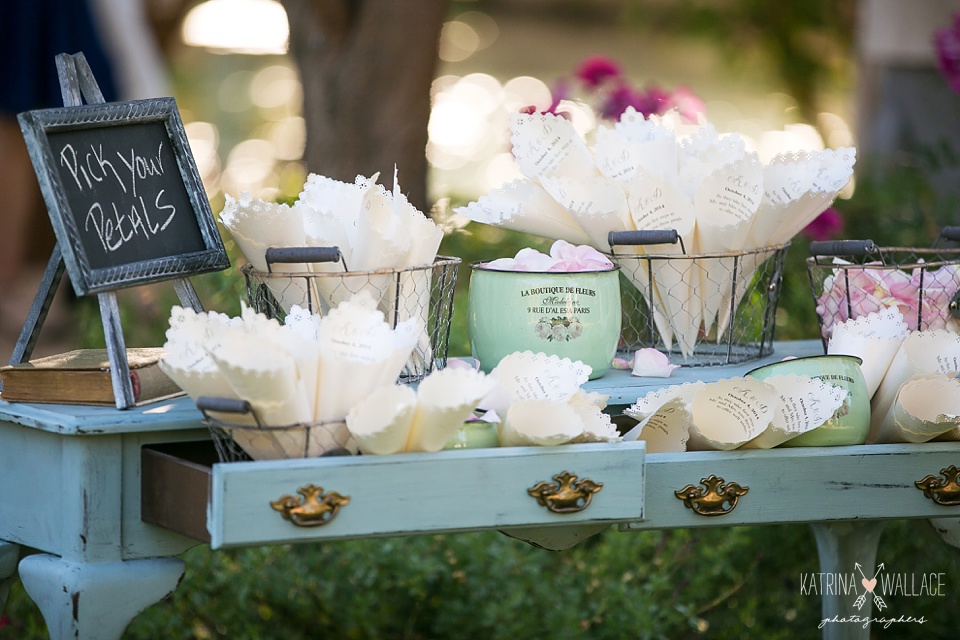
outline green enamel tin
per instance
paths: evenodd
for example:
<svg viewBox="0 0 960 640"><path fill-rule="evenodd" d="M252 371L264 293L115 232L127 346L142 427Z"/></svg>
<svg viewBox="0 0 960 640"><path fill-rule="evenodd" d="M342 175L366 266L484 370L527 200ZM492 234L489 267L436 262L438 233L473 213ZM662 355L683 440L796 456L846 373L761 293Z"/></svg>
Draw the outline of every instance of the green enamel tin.
<svg viewBox="0 0 960 640"><path fill-rule="evenodd" d="M591 379L598 378L609 369L616 352L621 326L621 309L618 267L602 271L563 273L525 272L485 269L480 262L472 265L468 299L468 330L473 356L479 361L481 370L490 372L504 356L517 351L534 351L582 361L592 367Z"/></svg>
<svg viewBox="0 0 960 640"><path fill-rule="evenodd" d="M781 445L787 447L853 445L865 443L870 427L870 403L867 386L860 367L861 361L859 357L847 355L823 355L791 359L767 365L751 370L745 375L763 380L772 376L789 374L804 375L821 379L849 392L843 404L826 423Z"/></svg>

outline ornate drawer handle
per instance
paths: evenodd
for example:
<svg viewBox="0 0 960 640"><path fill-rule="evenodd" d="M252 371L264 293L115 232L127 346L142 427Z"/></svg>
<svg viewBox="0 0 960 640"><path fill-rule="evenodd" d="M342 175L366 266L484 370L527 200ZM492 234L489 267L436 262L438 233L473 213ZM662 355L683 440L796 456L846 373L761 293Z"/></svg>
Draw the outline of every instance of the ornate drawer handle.
<svg viewBox="0 0 960 640"><path fill-rule="evenodd" d="M699 515L708 516L720 516L731 512L736 508L739 498L747 493L750 488L734 482L724 484L724 478L711 475L700 480L705 489L691 484L675 492L675 496L682 501L686 507L691 509ZM726 502L729 506L725 507Z"/></svg>
<svg viewBox="0 0 960 640"><path fill-rule="evenodd" d="M960 484L958 478L960 471L955 465L940 470L942 478L929 475L920 480L915 482L915 486L923 492L924 496L931 499L938 504L948 506L955 506L960 505Z"/></svg>
<svg viewBox="0 0 960 640"><path fill-rule="evenodd" d="M308 527L321 526L327 524L333 520L339 512L341 506L347 505L350 500L349 496L344 496L336 492L323 493L323 488L310 484L296 489L302 498L297 498L290 495L285 495L270 503L272 508L281 513L282 517L297 526Z"/></svg>
<svg viewBox="0 0 960 640"><path fill-rule="evenodd" d="M602 489L603 484L586 478L578 481L578 476L565 471L552 477L557 483L542 481L527 490L528 494L535 498L540 505L545 507L551 512L561 514L574 513L584 510L590 505L593 495Z"/></svg>

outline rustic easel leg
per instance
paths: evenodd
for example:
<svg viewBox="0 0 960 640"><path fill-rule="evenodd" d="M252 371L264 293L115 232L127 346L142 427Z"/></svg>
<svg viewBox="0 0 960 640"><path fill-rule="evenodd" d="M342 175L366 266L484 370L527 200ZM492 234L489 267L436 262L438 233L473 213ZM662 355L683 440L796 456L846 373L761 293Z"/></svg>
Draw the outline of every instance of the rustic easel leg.
<svg viewBox="0 0 960 640"><path fill-rule="evenodd" d="M59 245L55 245L27 318L25 322L9 363L16 364L29 360L65 269L65 265Z"/></svg>
<svg viewBox="0 0 960 640"><path fill-rule="evenodd" d="M855 565L859 564L865 575L872 577L876 569L877 546L885 523L881 521L839 521L833 522L811 523L817 543L821 574L854 574L858 593L865 593L859 582L860 572ZM851 617L868 618L873 615L873 600L868 594L861 608L855 608L856 594L834 593L822 596L822 620L842 619ZM870 625L859 623L826 622L822 628L824 640L868 640L870 636Z"/></svg>
<svg viewBox="0 0 960 640"><path fill-rule="evenodd" d="M0 614L3 611L10 587L17 578L17 565L21 546L11 543L0 541Z"/></svg>
<svg viewBox="0 0 960 640"><path fill-rule="evenodd" d="M42 554L25 557L19 564L19 573L25 589L40 609L47 624L51 640L119 640L130 621L140 612L159 601L174 591L184 571L184 562L175 558L163 558L86 564L70 562L55 556Z"/></svg>

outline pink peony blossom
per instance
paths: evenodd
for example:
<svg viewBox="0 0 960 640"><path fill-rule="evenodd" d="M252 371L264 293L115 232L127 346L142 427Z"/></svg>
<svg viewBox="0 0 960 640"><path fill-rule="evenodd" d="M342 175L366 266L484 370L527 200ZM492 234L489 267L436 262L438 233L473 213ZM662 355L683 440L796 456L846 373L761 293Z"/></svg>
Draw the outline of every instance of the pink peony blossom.
<svg viewBox="0 0 960 640"><path fill-rule="evenodd" d="M945 77L953 91L960 93L960 11L954 15L952 26L937 30L934 35L934 45L939 69Z"/></svg>
<svg viewBox="0 0 960 640"><path fill-rule="evenodd" d="M563 240L558 240L552 245L549 256L531 248L521 249L514 258L500 258L484 264L484 268L496 270L542 272L574 272L607 270L613 268L613 263L594 248L587 245L575 246Z"/></svg>
<svg viewBox="0 0 960 640"><path fill-rule="evenodd" d="M803 233L813 240L819 241L823 241L840 236L843 233L844 223L843 219L838 211L832 207L829 207L818 216L803 229Z"/></svg>
<svg viewBox="0 0 960 640"><path fill-rule="evenodd" d="M597 87L609 79L620 76L621 70L618 64L613 60L605 56L598 54L594 54L584 59L578 66L575 72L576 77L583 82L585 86L592 89Z"/></svg>
<svg viewBox="0 0 960 640"><path fill-rule="evenodd" d="M689 122L697 122L698 116L706 111L705 103L699 97L686 87L681 86L675 89L670 97L670 105L678 110L680 117Z"/></svg>
<svg viewBox="0 0 960 640"><path fill-rule="evenodd" d="M960 268L956 265L946 265L934 270L917 267L910 272L894 268L850 268L840 269L824 280L824 289L817 301L816 311L820 317L824 337L829 338L836 323L860 317L887 308L899 309L904 321L911 330L930 330L943 329L952 321L949 315L949 303L960 288ZM880 266L879 262L863 266Z"/></svg>

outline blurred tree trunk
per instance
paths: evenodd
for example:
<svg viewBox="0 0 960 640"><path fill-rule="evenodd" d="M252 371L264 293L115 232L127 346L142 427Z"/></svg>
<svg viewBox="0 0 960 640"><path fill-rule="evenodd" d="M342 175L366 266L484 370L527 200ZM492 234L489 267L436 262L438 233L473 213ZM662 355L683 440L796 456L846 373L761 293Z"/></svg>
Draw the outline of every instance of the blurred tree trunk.
<svg viewBox="0 0 960 640"><path fill-rule="evenodd" d="M394 164L398 167L400 188L414 205L423 211L428 210L426 190L427 163L425 153L430 105L430 88L438 60L439 34L447 11L447 0L282 0L290 25L290 52L299 68L303 89L303 107L307 138L304 158L308 171L352 183L357 175L369 176L380 171L380 183L391 189Z"/></svg>

